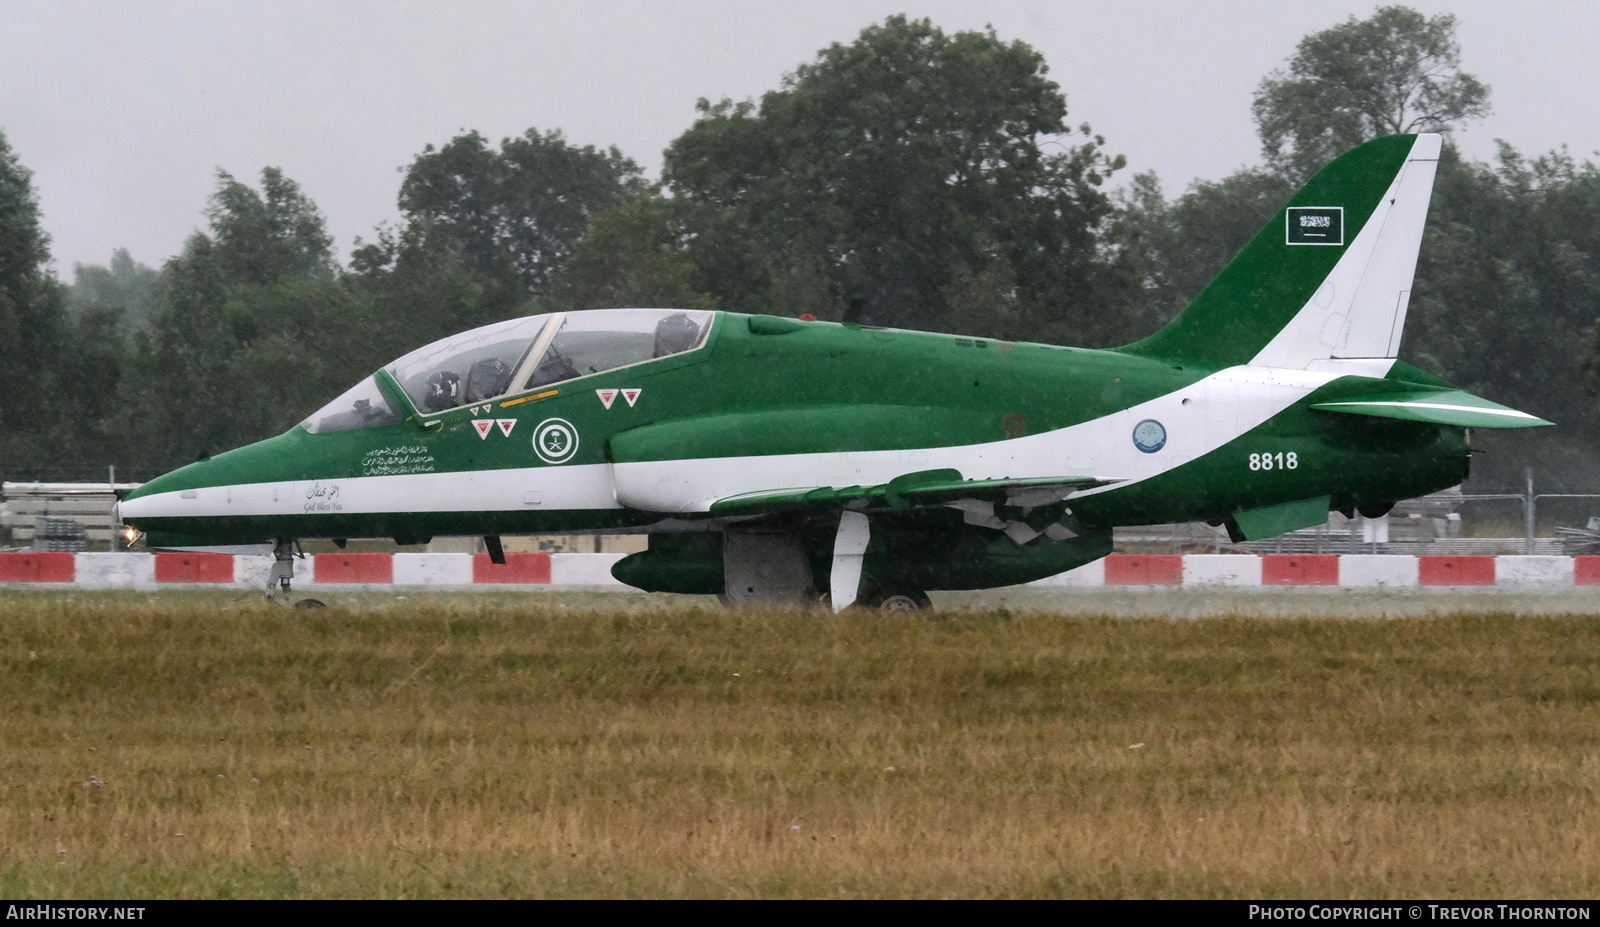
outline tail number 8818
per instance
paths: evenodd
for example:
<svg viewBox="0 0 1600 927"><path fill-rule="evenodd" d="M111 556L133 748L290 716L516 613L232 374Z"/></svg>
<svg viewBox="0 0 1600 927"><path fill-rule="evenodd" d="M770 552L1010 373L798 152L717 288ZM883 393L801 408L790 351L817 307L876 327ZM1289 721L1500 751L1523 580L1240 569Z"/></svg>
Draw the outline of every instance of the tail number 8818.
<svg viewBox="0 0 1600 927"><path fill-rule="evenodd" d="M1249 458L1249 469L1253 471L1281 469L1296 469L1298 465L1298 456L1296 452L1261 453L1250 453Z"/></svg>

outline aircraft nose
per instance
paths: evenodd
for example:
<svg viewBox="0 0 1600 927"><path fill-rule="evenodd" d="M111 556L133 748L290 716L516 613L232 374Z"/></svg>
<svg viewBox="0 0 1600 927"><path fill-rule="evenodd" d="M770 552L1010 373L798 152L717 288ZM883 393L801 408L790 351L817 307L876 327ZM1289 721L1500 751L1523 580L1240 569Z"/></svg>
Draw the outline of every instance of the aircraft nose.
<svg viewBox="0 0 1600 927"><path fill-rule="evenodd" d="M270 494L273 481L282 480L283 464L277 451L278 438L221 454L162 475L125 494L116 507L123 524L146 535L152 548L197 546L203 544L243 543L259 541L259 526L241 523L259 512L240 511L242 501L257 501L264 484Z"/></svg>
<svg viewBox="0 0 1600 927"><path fill-rule="evenodd" d="M217 457L185 466L155 478L124 494L117 504L123 522L148 531L147 521L175 518L192 518L211 513L220 501L227 500L228 483L218 471L215 462Z"/></svg>
<svg viewBox="0 0 1600 927"><path fill-rule="evenodd" d="M185 488L184 481L173 480L174 474L168 474L146 484L116 503L113 509L114 517L126 524L137 524L147 519L183 515L179 502L193 500L199 494L193 489Z"/></svg>

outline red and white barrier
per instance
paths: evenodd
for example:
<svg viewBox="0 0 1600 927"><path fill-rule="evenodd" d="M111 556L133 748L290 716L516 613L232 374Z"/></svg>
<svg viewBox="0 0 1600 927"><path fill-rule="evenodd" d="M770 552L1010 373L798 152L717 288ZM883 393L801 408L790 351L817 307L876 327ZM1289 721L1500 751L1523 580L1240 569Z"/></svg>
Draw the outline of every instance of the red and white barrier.
<svg viewBox="0 0 1600 927"><path fill-rule="evenodd" d="M506 564L493 564L487 554L419 553L337 553L314 554L295 561L295 588L522 586L627 588L610 577L610 567L624 554L578 554L506 553ZM264 587L272 562L270 557L204 553L67 553L25 552L0 554L0 587L57 586L152 589L182 586Z"/></svg>
<svg viewBox="0 0 1600 927"><path fill-rule="evenodd" d="M1235 588L1321 587L1328 588L1422 587L1477 588L1536 591L1581 586L1600 586L1600 556L1580 556L1228 555L1115 555L1033 584L1040 586ZM338 552L312 555L296 561L296 589L533 586L555 589L628 589L610 576L610 568L623 554L507 553L505 564L493 564L487 554ZM272 561L270 557L199 553L76 553L21 552L0 554L0 588L67 586L83 588L264 587Z"/></svg>
<svg viewBox="0 0 1600 927"><path fill-rule="evenodd" d="M1040 581L1034 585L1095 586L1135 586L1180 585L1187 587L1331 587L1354 588L1389 587L1477 587L1536 590L1592 585L1600 586L1600 556L1427 556L1391 555L1139 555L1115 554L1075 570Z"/></svg>

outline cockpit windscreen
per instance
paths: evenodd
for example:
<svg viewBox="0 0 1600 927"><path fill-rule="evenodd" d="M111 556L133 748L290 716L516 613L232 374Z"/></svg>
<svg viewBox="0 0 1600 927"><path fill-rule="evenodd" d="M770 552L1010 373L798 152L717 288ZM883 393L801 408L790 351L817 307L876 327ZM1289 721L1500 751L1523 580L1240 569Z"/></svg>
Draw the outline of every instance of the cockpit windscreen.
<svg viewBox="0 0 1600 927"><path fill-rule="evenodd" d="M395 424L402 418L373 376L369 376L305 420L302 425L309 433L316 434Z"/></svg>

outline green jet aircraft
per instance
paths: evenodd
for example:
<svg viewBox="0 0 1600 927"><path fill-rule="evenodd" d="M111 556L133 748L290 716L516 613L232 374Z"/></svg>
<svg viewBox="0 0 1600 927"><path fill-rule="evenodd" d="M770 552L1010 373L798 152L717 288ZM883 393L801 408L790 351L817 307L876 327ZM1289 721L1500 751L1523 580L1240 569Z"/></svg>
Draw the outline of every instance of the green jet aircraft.
<svg viewBox="0 0 1600 927"><path fill-rule="evenodd" d="M1468 429L1550 424L1469 394L1396 359L1440 148L1435 134L1381 137L1349 152L1319 172L1176 319L1153 336L1116 350L1089 350L726 312L627 308L550 314L496 323L421 348L380 369L288 433L181 468L126 494L119 513L156 547L198 549L271 544L277 558L269 585L287 596L297 538L389 537L406 544L444 535L484 536L497 560L503 533L648 533L649 547L616 563L614 577L644 590L721 595L727 603L765 601L914 608L927 604L926 591L1020 584L1081 566L1110 552L1113 526L1206 520L1248 540L1324 523L1329 510L1379 516L1397 501L1459 484L1469 471Z"/></svg>

